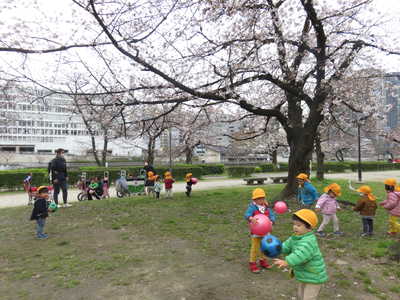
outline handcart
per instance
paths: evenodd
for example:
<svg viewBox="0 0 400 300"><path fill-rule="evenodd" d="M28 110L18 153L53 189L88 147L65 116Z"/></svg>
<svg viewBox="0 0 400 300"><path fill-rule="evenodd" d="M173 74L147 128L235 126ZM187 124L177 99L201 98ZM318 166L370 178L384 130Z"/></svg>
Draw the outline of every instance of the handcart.
<svg viewBox="0 0 400 300"><path fill-rule="evenodd" d="M120 174L120 178L118 179L116 183L116 187L117 197L121 198L125 196L137 195L141 195L145 193L144 189L145 177L144 175L132 176L127 176L126 171L127 170L121 170Z"/></svg>

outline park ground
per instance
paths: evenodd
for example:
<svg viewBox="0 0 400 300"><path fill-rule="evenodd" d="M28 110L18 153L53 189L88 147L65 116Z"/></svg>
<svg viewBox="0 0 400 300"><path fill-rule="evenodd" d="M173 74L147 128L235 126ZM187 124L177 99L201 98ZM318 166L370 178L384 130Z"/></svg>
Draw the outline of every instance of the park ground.
<svg viewBox="0 0 400 300"><path fill-rule="evenodd" d="M144 197L137 197L76 203L72 207L59 210L48 219L46 230L50 237L48 240L35 240L34 235L34 223L28 221L31 208L27 206L12 207L0 209L0 299L176 299L180 300L199 299L215 300L240 299L295 299L296 282L284 271L274 268L255 275L248 271L249 234L243 216L248 203L253 187L229 187L206 190L197 190L195 185L192 199L177 191L173 199L161 199L157 201ZM379 209L375 223L375 236L371 238L359 238L361 223L359 218L348 206L338 213L344 237L319 238L319 243L325 258L330 279L323 287L320 299L366 300L371 299L400 299L400 265L390 257L398 253L397 240L386 237L387 215L383 209ZM283 240L291 235L291 214L280 215L272 233ZM338 180L344 189L342 199L355 202L358 195L347 190L347 179ZM369 182L380 202L384 198L383 183ZM265 185L268 199L278 194L283 185ZM316 184L319 191L331 181L327 180ZM291 209L296 209L296 204L291 204Z"/></svg>

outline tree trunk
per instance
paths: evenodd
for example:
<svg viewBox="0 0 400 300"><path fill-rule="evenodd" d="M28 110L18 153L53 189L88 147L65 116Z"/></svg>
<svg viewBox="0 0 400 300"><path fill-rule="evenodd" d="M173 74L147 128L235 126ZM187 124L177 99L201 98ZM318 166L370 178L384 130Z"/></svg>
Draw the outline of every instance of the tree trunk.
<svg viewBox="0 0 400 300"><path fill-rule="evenodd" d="M108 150L108 140L107 133L109 132L105 131L104 132L103 143L102 160L102 166L106 166Z"/></svg>
<svg viewBox="0 0 400 300"><path fill-rule="evenodd" d="M277 156L277 150L273 150L270 155L270 157L272 164L274 167L275 168L276 168L278 163Z"/></svg>
<svg viewBox="0 0 400 300"><path fill-rule="evenodd" d="M320 138L318 134L315 139L315 148L317 159L317 169L316 176L318 180L324 180L324 159L325 155L323 151L322 151Z"/></svg>
<svg viewBox="0 0 400 300"><path fill-rule="evenodd" d="M149 139L147 150L147 157L146 161L147 161L149 165L154 165L155 153L155 138L154 138L150 136Z"/></svg>
<svg viewBox="0 0 400 300"><path fill-rule="evenodd" d="M100 166L102 166L100 159L99 159L97 151L96 146L95 136L92 135L91 137L92 151L94 157L97 165Z"/></svg>
<svg viewBox="0 0 400 300"><path fill-rule="evenodd" d="M279 195L278 194L278 199L282 200L286 200L290 198L297 193L297 189L298 185L297 182L296 177L299 173L303 173L310 174L310 159L313 148L314 143L314 139L313 135L310 130L306 131L305 129L297 129L288 134L287 136L290 152L288 168L288 180L286 185Z"/></svg>
<svg viewBox="0 0 400 300"><path fill-rule="evenodd" d="M188 146L185 150L186 162L186 164L192 164L193 158L193 149L189 147Z"/></svg>

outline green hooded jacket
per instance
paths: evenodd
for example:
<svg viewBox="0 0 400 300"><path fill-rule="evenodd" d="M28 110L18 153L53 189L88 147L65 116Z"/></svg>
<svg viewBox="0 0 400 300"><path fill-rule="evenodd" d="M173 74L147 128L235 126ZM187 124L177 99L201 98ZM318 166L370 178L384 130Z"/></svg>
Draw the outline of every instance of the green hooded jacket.
<svg viewBox="0 0 400 300"><path fill-rule="evenodd" d="M296 280L305 283L321 284L327 281L328 277L326 272L326 268L323 257L320 251L317 240L313 232L309 232L303 235L293 235L282 244L282 253L287 255L285 259L286 261L293 270Z"/></svg>

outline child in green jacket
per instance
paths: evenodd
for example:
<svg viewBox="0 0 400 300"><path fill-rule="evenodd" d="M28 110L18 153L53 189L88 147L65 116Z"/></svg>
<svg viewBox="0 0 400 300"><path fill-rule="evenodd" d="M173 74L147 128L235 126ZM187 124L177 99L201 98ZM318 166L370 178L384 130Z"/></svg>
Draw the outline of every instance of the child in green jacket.
<svg viewBox="0 0 400 300"><path fill-rule="evenodd" d="M323 283L327 281L326 267L315 236L312 230L317 226L318 220L317 216L314 211L307 209L301 209L293 214L293 228L294 234L283 243L282 248L282 253L287 255L284 260L278 259L274 259L274 264L280 268L291 267L295 278L299 282L297 294L298 299L305 300L303 299L312 300L317 299L320 290Z"/></svg>

